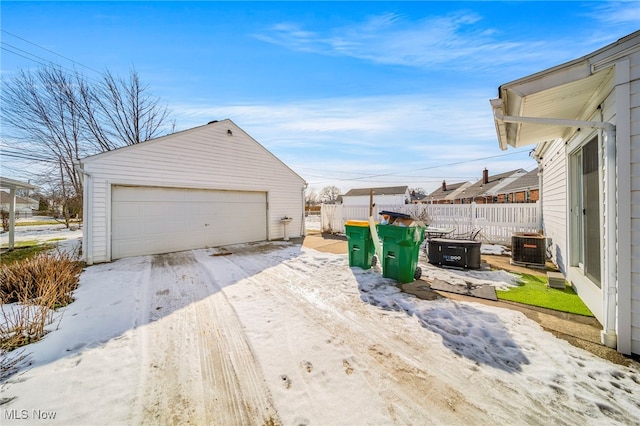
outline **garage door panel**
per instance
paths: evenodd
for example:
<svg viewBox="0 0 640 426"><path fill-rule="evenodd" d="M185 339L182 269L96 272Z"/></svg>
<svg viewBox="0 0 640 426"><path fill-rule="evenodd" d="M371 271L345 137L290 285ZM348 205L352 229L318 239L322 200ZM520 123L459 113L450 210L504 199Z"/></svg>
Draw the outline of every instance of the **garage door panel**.
<svg viewBox="0 0 640 426"><path fill-rule="evenodd" d="M113 186L112 191L112 259L147 254L156 254L202 247L265 240L267 236L266 223L266 192L224 191L150 187L137 187Z"/></svg>

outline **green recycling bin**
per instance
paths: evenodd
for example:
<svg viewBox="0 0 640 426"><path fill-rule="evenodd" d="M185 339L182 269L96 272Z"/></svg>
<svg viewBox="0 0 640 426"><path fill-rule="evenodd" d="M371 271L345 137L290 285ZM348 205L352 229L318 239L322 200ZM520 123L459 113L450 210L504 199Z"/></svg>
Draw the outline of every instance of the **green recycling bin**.
<svg viewBox="0 0 640 426"><path fill-rule="evenodd" d="M349 266L351 267L355 266L364 269L370 269L372 265L372 261L375 249L369 226L368 221L362 221L350 220L345 223L345 231L348 240L349 260Z"/></svg>
<svg viewBox="0 0 640 426"><path fill-rule="evenodd" d="M383 277L391 278L401 283L406 283L411 282L421 277L421 269L417 266L420 248L425 236L425 228L418 226L400 226L380 224L376 226L378 234L382 242L383 254L382 265Z"/></svg>

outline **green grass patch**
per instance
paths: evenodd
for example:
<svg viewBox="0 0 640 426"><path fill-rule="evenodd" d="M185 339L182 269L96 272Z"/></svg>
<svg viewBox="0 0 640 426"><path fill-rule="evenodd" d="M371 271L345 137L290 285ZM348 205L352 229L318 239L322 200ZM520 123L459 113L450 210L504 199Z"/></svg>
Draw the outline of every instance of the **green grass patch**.
<svg viewBox="0 0 640 426"><path fill-rule="evenodd" d="M27 226L47 225L51 225L64 224L64 223L65 222L52 219L51 220L35 221L24 221L16 222L15 225L16 227Z"/></svg>
<svg viewBox="0 0 640 426"><path fill-rule="evenodd" d="M44 251L54 248L53 244L41 244L34 240L32 241L22 241L14 245L14 249L5 252L0 255L0 265L7 265L33 257Z"/></svg>
<svg viewBox="0 0 640 426"><path fill-rule="evenodd" d="M67 239L66 238L58 237L56 238L47 239L46 241L49 242L63 241Z"/></svg>
<svg viewBox="0 0 640 426"><path fill-rule="evenodd" d="M517 287L513 287L506 291L498 290L496 292L498 299L515 302L549 309L592 317L593 315L587 307L571 287L567 286L563 289L556 289L547 287L547 277L524 274L518 274L521 278L522 285Z"/></svg>
<svg viewBox="0 0 640 426"><path fill-rule="evenodd" d="M22 241L18 241L14 242L14 248L19 248L30 247L34 246L38 244L38 240L24 240ZM2 245L2 248L8 248L8 243Z"/></svg>

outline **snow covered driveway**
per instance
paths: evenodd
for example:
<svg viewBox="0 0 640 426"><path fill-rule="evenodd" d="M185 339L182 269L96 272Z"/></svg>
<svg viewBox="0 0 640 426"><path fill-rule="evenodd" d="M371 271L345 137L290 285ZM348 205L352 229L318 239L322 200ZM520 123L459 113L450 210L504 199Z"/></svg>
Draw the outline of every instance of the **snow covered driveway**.
<svg viewBox="0 0 640 426"><path fill-rule="evenodd" d="M391 280L382 278L379 272L349 268L346 256L318 252L292 243L276 242L230 246L227 251L211 249L125 259L88 268L82 275L75 302L62 313L44 340L28 347L34 365L2 386L2 424L36 424L38 412L54 413L58 424L321 424L631 424L640 422L640 370L607 362L552 336L517 311L443 299L424 301L399 291Z"/></svg>

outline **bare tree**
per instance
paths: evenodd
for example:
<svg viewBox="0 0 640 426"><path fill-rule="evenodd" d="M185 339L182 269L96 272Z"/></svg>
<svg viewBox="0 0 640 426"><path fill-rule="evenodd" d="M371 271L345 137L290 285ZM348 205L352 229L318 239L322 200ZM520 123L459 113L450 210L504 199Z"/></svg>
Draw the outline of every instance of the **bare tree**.
<svg viewBox="0 0 640 426"><path fill-rule="evenodd" d="M71 76L58 68L43 68L33 72L20 71L10 84L4 84L1 93L3 134L8 126L12 132L10 139L4 142L10 147L20 144L20 150L25 155L46 160L51 171L60 169L61 177L74 192L81 193L82 186L80 178L74 168L74 161L88 152L83 149L82 126L82 119L77 107L77 88L87 83L78 75Z"/></svg>
<svg viewBox="0 0 640 426"><path fill-rule="evenodd" d="M340 189L335 186L327 186L320 191L319 197L320 201L326 203L332 204L336 202L341 195L342 195Z"/></svg>
<svg viewBox="0 0 640 426"><path fill-rule="evenodd" d="M313 206L319 203L319 195L316 190L315 188L307 188L305 192L305 203L307 207Z"/></svg>
<svg viewBox="0 0 640 426"><path fill-rule="evenodd" d="M77 73L68 73L57 67L46 67L33 71L21 71L11 80L3 79L0 93L2 125L2 150L18 158L37 161L41 165L38 172L47 177L55 176L59 178L58 191L62 198L63 211L68 224L68 214L82 205L82 180L76 167L79 158L148 140L159 135L167 124L169 112L166 106L161 106L158 99L150 94L147 86L142 83L136 71L132 70L128 79L119 78L107 71L101 80L94 82Z"/></svg>
<svg viewBox="0 0 640 426"><path fill-rule="evenodd" d="M169 108L160 105L159 100L149 93L148 85L144 85L136 71L132 69L128 80L114 76L111 72L107 71L103 79L93 90L85 91L81 93L83 105L83 118L87 129L94 138L98 148L103 151L111 150L122 146L136 144L153 138L159 135L169 116Z"/></svg>

